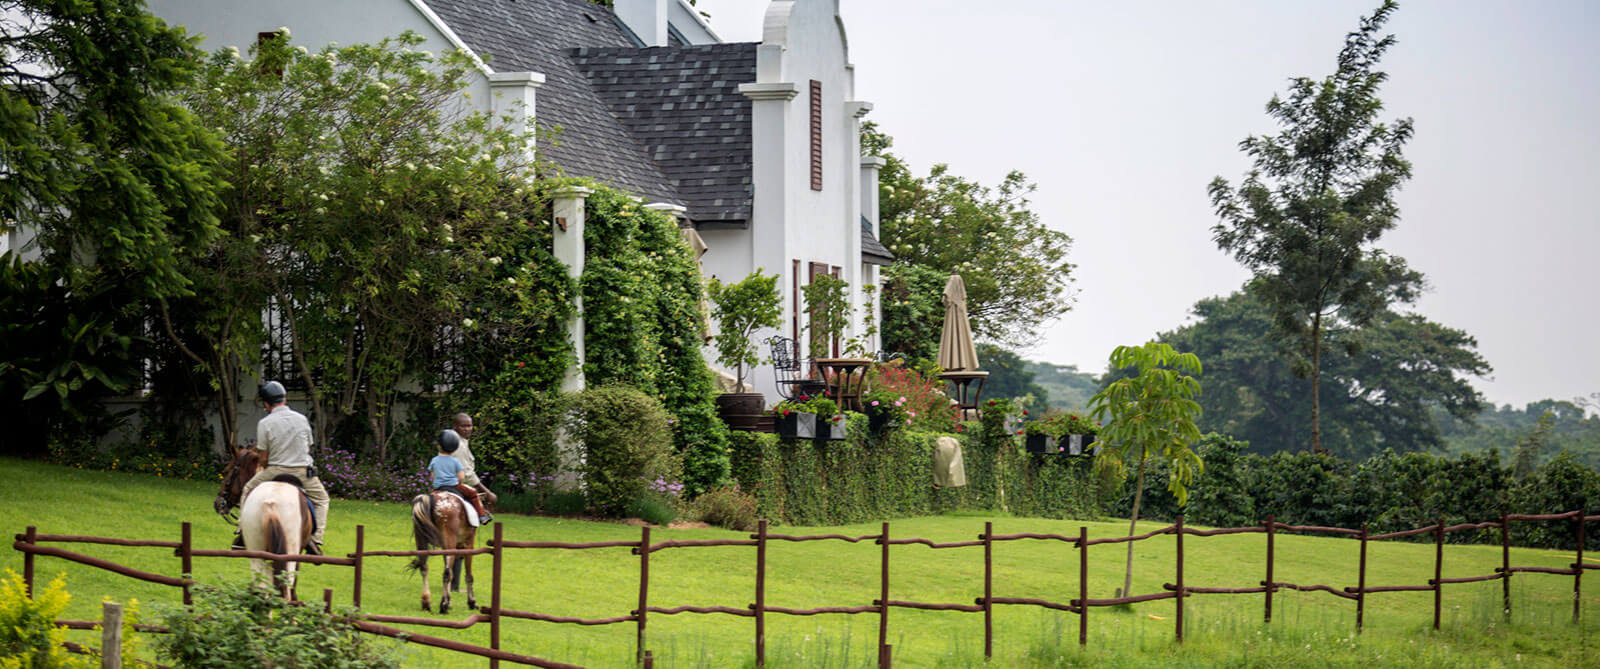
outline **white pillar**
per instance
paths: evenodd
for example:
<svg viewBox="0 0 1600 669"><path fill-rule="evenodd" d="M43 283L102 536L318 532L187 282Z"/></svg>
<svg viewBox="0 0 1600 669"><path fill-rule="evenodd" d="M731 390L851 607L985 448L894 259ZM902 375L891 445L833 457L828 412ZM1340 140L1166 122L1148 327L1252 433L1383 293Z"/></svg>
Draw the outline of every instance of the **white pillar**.
<svg viewBox="0 0 1600 669"><path fill-rule="evenodd" d="M573 186L554 191L552 230L554 239L553 252L557 259L567 267L569 276L580 281L585 265L584 229L585 225L585 200L594 191L589 188ZM563 392L577 392L585 387L583 368L585 361L585 324L582 289L574 297L574 314L568 325L569 338L573 345L574 363L567 371L562 387Z"/></svg>
<svg viewBox="0 0 1600 669"><path fill-rule="evenodd" d="M677 0L614 0L613 8L616 15L639 39L647 47L661 47L668 46L668 4Z"/></svg>
<svg viewBox="0 0 1600 669"><path fill-rule="evenodd" d="M526 134L528 141L524 149L525 157L531 162L535 156L536 145L533 135L536 125L537 89L545 83L545 75L533 72L506 72L488 74L490 89L491 111L497 123L504 119L508 129L519 134Z"/></svg>
<svg viewBox="0 0 1600 669"><path fill-rule="evenodd" d="M879 183L881 170L886 164L886 160L876 156L862 156L860 160L860 171L859 175L861 212L863 217L869 221L872 235L882 241L880 214ZM879 290L874 296L872 301L864 305L864 309L868 309L878 327L868 346L873 350L881 350L881 331L882 325L880 272L878 267L863 264L863 281L878 286Z"/></svg>

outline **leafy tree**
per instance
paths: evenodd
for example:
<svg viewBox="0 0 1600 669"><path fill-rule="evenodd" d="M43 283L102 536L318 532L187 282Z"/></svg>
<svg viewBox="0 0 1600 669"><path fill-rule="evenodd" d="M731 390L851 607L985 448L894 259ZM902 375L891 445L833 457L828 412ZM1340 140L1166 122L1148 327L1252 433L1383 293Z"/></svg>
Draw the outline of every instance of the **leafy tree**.
<svg viewBox="0 0 1600 669"><path fill-rule="evenodd" d="M1048 393L1049 403L1052 408L1064 410L1080 410L1086 408L1089 400L1100 388L1095 375L1078 371L1076 365L1061 365L1039 362L1027 361L1027 369L1035 374L1034 381Z"/></svg>
<svg viewBox="0 0 1600 669"><path fill-rule="evenodd" d="M816 358L830 357L832 346L849 322L851 306L848 300L848 284L843 280L827 275L818 275L801 288L808 313L808 353Z"/></svg>
<svg viewBox="0 0 1600 669"><path fill-rule="evenodd" d="M757 349L750 338L758 328L778 328L781 324L781 312L780 297L776 288L776 276L765 275L759 267L756 272L738 282L725 284L713 277L708 284L708 293L718 325L718 334L714 337L721 364L735 366L738 388L743 392L746 367L758 364L760 360Z"/></svg>
<svg viewBox="0 0 1600 669"><path fill-rule="evenodd" d="M945 311L941 294L949 275L935 268L921 265L899 263L882 269L881 281L883 285L881 304L883 325L881 342L884 350L891 353L899 353L911 361L932 361L936 359Z"/></svg>
<svg viewBox="0 0 1600 669"><path fill-rule="evenodd" d="M1118 346L1109 359L1114 369L1133 368L1138 374L1113 381L1091 399L1090 410L1097 420L1110 419L1099 431L1099 440L1108 444L1101 453L1101 460L1120 468L1130 461L1136 462L1135 498L1131 510L1129 537L1135 533L1141 502L1147 465L1154 459L1165 465L1169 489L1180 507L1187 503L1188 487L1203 469L1203 462L1190 446L1202 437L1195 423L1202 410L1194 398L1200 394L1200 382L1195 378L1202 370L1199 358L1194 353L1181 353L1167 344L1152 341L1138 347ZM1122 593L1130 592L1133 554L1130 541Z"/></svg>
<svg viewBox="0 0 1600 669"><path fill-rule="evenodd" d="M929 268L941 275L960 273L965 283L974 336L1012 347L1032 343L1044 325L1070 310L1069 288L1073 266L1066 258L1072 241L1066 234L1046 227L1031 209L1028 197L1036 187L1022 172L1009 172L998 188L990 188L951 173L945 164L935 165L926 177L916 177L902 160L888 151L893 140L868 122L862 128L862 153L885 158L886 165L880 172L880 223L884 243L897 257L897 265L908 264ZM893 332L885 313L886 333Z"/></svg>
<svg viewBox="0 0 1600 669"><path fill-rule="evenodd" d="M190 294L194 288L182 271L182 259L208 242L217 232L214 210L219 184L209 168L219 156L217 140L172 95L191 81L199 54L180 28L170 28L146 12L137 0L5 0L0 5L0 142L4 155L0 178L0 230L17 225L33 233L40 269L19 271L38 275L42 281L6 282L0 289L25 311L0 314L10 339L62 339L61 345L30 349L40 355L18 356L0 364L0 386L17 409L12 426L37 426L41 416L79 418L97 413L96 398L125 391L134 377L137 354L112 362L103 353L114 348L124 355L142 332L138 310L143 301ZM50 295L24 290L45 284ZM48 302L54 303L43 311L24 306ZM14 403L22 394L40 401Z"/></svg>
<svg viewBox="0 0 1600 669"><path fill-rule="evenodd" d="M1412 315L1385 310L1363 327L1343 331L1324 356L1326 391L1322 411L1332 429L1324 436L1324 449L1348 458L1368 457L1389 448L1399 451L1436 450L1445 445L1439 414L1468 420L1481 409L1481 399L1466 377L1488 373L1489 367L1474 350L1476 342L1468 335ZM1254 281L1229 297L1200 300L1194 307L1195 322L1158 337L1176 348L1193 351L1207 361L1207 392L1199 399L1204 411L1201 430L1221 432L1249 442L1253 452L1266 453L1293 449L1309 426L1307 387L1297 376L1292 347L1273 326L1273 316ZM1119 375L1114 369L1107 381Z"/></svg>
<svg viewBox="0 0 1600 669"><path fill-rule="evenodd" d="M1344 325L1363 326L1381 313L1393 300L1412 301L1423 280L1400 259L1371 247L1399 219L1394 194L1412 170L1401 151L1414 132L1409 118L1388 125L1376 119L1383 107L1377 93L1388 75L1374 68L1395 39L1378 33L1398 5L1388 0L1347 37L1335 73L1319 82L1303 77L1293 79L1287 100L1274 95L1265 110L1281 126L1281 134L1245 138L1239 146L1255 163L1238 188L1218 176L1208 188L1220 222L1213 229L1215 241L1261 279L1261 297L1272 309L1278 329L1298 341L1297 351L1309 359L1311 449L1323 453L1320 390L1326 330Z"/></svg>
<svg viewBox="0 0 1600 669"><path fill-rule="evenodd" d="M1049 405L1049 393L1035 381L1036 374L1028 369L1028 362L1015 353L992 344L984 343L976 346L978 357L984 370L989 372L983 388L985 397L1000 398L1031 398L1031 407L1041 412Z"/></svg>
<svg viewBox="0 0 1600 669"><path fill-rule="evenodd" d="M503 302L532 310L525 322L542 327L564 310L563 282L550 280L548 252L527 243L544 214L525 151L529 139L501 128L487 114L462 112L459 97L474 67L459 51L435 55L416 49L424 40L411 32L373 45L331 46L316 54L291 46L287 31L259 43L247 59L231 48L213 55L188 104L226 136L230 154L225 173L232 184L223 208L228 236L212 252L215 264L244 269L237 276L216 276L219 297L197 329L211 353L192 356L219 378L248 359L253 328L226 329L229 318L242 322L269 298L288 326L295 365L310 394L320 441L363 439L383 458L394 435L392 408L400 398L400 379L422 375L438 366L436 358L501 323L476 317L477 296L499 293ZM246 295L242 308L225 301Z"/></svg>

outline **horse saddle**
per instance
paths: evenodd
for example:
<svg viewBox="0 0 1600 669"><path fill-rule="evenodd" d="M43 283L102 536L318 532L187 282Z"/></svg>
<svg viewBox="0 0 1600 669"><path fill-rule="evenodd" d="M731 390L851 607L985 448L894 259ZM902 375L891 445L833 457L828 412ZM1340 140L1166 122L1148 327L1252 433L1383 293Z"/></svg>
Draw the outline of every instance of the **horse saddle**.
<svg viewBox="0 0 1600 669"><path fill-rule="evenodd" d="M437 493L441 492L450 494L456 496L461 500L468 522L471 527L480 527L479 517L473 504L458 490L452 487L444 487L442 488L436 488L433 492Z"/></svg>
<svg viewBox="0 0 1600 669"><path fill-rule="evenodd" d="M287 483L295 486L299 491L301 500L305 506L309 516L313 519L314 526L319 519L317 518L314 505L304 490L304 485L300 478L290 474L280 474L271 479L275 482Z"/></svg>

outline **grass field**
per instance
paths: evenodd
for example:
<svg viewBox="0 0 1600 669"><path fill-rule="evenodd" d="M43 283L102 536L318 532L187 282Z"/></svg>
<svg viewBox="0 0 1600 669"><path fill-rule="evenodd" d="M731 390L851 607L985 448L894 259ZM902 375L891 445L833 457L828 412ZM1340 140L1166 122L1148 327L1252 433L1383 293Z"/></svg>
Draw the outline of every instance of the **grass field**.
<svg viewBox="0 0 1600 669"><path fill-rule="evenodd" d="M1499 581L1445 586L1442 631L1432 632L1432 592L1376 593L1368 596L1365 633L1354 635L1355 602L1316 592L1281 592L1274 596L1274 621L1262 625L1262 595L1197 595L1186 601L1186 642L1173 643L1173 600L1090 610L1088 648L1076 645L1078 616L1032 607L995 607L995 666L1349 667L1598 666L1600 579L1587 579L1582 623L1571 622L1572 577L1521 573L1512 580L1513 618L1508 624L1501 614ZM232 530L209 510L215 485L147 476L88 471L0 458L0 530L16 535L32 524L44 533L178 540L181 521L193 522L196 547L226 547ZM589 618L625 615L637 605L638 559L625 548L584 551L508 550L503 597L507 608ZM879 546L831 542L770 544L767 592L768 605L796 608L866 605L878 596ZM755 550L747 547L673 548L652 554L650 604L743 607L753 601ZM873 665L877 615L768 616L768 661L774 667L853 667ZM726 615L651 615L647 645L664 668L753 665L753 621ZM888 617L896 667L959 667L983 664L983 616L975 613L895 610ZM891 599L966 604L983 593L982 547L938 550L914 545L891 547ZM586 666L621 667L631 664L635 631L633 624L589 627L511 620L503 625L503 649ZM1065 602L1076 595L1078 555L1060 542L1021 541L995 544L994 594ZM1185 539L1185 582L1191 586L1250 588L1265 576L1263 534ZM40 582L62 573L74 598L67 616L94 620L101 598L138 599L148 619L155 605L181 602L181 592L43 556L36 561ZM974 539L991 519L997 534L1028 532L1073 534L1086 525L1092 538L1123 535L1127 523L1070 521L978 515L891 520L891 535L947 542ZM1279 535L1277 546L1277 580L1343 586L1356 584L1358 543L1347 539ZM408 506L334 500L328 539L330 555L353 550L355 525L364 524L368 550L410 550ZM419 579L404 570L404 558L371 558L364 582L364 607L375 614L418 615ZM587 542L639 539L635 526L502 514L506 539ZM1422 584L1433 575L1434 546L1385 542L1370 547L1368 585ZM1134 593L1155 592L1174 579L1174 539L1165 536L1135 544ZM180 562L166 549L75 545L63 547L154 572L177 576ZM1091 597L1108 598L1121 583L1125 545L1091 547ZM1446 546L1445 577L1489 574L1501 561L1498 546ZM319 598L323 587L334 588L336 606L350 603L351 569L319 565L302 571L301 597ZM246 561L197 558L194 575L201 582L247 579ZM487 661L405 645L405 666L473 666ZM1558 567L1571 563L1572 552L1513 549L1512 564ZM727 530L655 530L651 541L743 537ZM487 645L487 624L463 631L419 627L418 632ZM877 523L829 528L774 528L773 532L867 534L879 532ZM480 604L488 605L488 559L478 563ZM5 550L0 567L21 572L22 554ZM90 633L73 633L80 643L99 645ZM449 617L464 617L462 596Z"/></svg>

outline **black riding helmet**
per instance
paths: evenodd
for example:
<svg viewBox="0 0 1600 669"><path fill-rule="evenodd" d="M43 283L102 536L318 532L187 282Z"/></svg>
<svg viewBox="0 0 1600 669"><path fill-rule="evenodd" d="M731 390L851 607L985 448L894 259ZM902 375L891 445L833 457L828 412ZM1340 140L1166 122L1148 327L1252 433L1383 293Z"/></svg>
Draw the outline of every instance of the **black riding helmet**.
<svg viewBox="0 0 1600 669"><path fill-rule="evenodd" d="M276 404L284 401L286 397L286 391L283 385L276 381L268 381L260 386L258 390L258 398L270 404Z"/></svg>
<svg viewBox="0 0 1600 669"><path fill-rule="evenodd" d="M438 442L441 452L448 454L452 454L459 448L460 442L459 434L452 429L445 429L440 434L438 438Z"/></svg>

